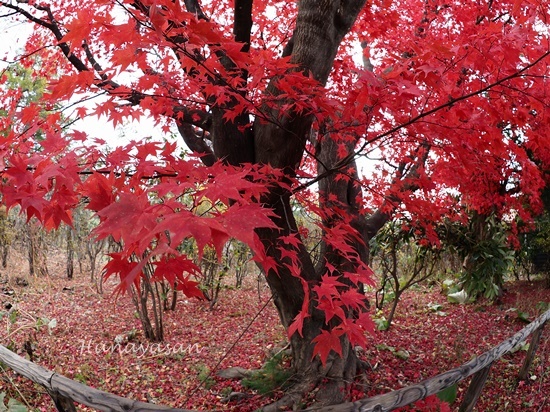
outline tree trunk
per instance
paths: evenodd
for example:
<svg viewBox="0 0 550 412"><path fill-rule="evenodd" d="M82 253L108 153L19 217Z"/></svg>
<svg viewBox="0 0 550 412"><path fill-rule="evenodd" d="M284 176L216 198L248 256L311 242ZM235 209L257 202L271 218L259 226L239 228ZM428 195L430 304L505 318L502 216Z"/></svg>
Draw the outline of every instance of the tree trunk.
<svg viewBox="0 0 550 412"><path fill-rule="evenodd" d="M11 244L11 239L10 226L8 216L7 208L2 204L0 207L0 258L2 267L5 268L7 267L7 262L10 244Z"/></svg>
<svg viewBox="0 0 550 412"><path fill-rule="evenodd" d="M402 291L396 289L394 300L393 300L389 315L388 316L387 322L388 326L388 330L391 327L399 301Z"/></svg>
<svg viewBox="0 0 550 412"><path fill-rule="evenodd" d="M26 231L27 237L28 246L27 250L28 252L29 274L31 277L35 275L35 255L36 257L35 248L35 240L33 235L31 226L29 221L29 223L26 228L28 230Z"/></svg>
<svg viewBox="0 0 550 412"><path fill-rule="evenodd" d="M301 278L309 284L310 304L309 312L311 316L304 321L303 336L295 332L290 339L294 384L283 399L265 408L266 411L277 410L282 407L294 405L300 402L305 393L316 392L316 401L322 405L342 402L356 374L357 360L353 349L345 336L341 337L342 357L332 352L324 367L319 358L313 356L314 345L313 340L321 331L326 328L324 314L314 306L317 302L311 288L320 283L322 272L315 270L309 254L303 245L297 250L301 269L298 278L284 263L291 265L288 258L282 258L279 237L297 232L296 222L291 212L288 194L279 193L271 204L279 218L273 218L280 230L258 230L259 234L268 252L280 264L277 273L267 273L266 278L272 292L283 325L287 329L301 309L305 298Z"/></svg>
<svg viewBox="0 0 550 412"><path fill-rule="evenodd" d="M257 231L267 253L278 265L265 273L282 323L287 329L301 310L306 297L305 293L309 294L309 317L304 320L302 335L295 333L290 337L294 383L284 398L265 408L271 410L298 404L306 393L316 392L316 400L321 404L339 403L348 395L346 391L356 374L357 359L350 343L344 334L341 338L342 357L331 351L325 365L314 354L314 339L324 330L335 325L325 325L324 313L316 308L317 302L313 287L321 283L321 277L327 274L326 263L336 266L339 272L334 274L340 279L343 272L356 270L358 264L367 260L368 250L365 241L358 238L353 244L359 260L351 261L324 244L321 262L316 269L303 243L296 249L280 240L281 236L298 236L298 229L290 201L292 195L287 188L300 163L310 136L313 116L281 109L267 104L261 110L269 119L256 117L252 131L247 130L238 135L236 126L222 119L224 110L213 110L213 124L217 126L211 130L215 156L237 166L243 161L234 151L247 141L248 133L253 132L254 161L259 164L267 164L283 170L287 176L279 187L275 187L261 199L263 205L274 212L273 221L278 229L262 229ZM298 3L298 14L293 37L283 52L297 68L318 81L321 87L326 83L341 40L351 27L366 0L345 0L337 1L303 0ZM323 206L330 207L328 197L330 193L336 194L339 204L351 218L351 226L363 235L368 233L365 221L359 213L360 190L353 179L358 178L355 165L351 164L353 178L341 184L330 173L320 183ZM328 135L319 145L317 155L322 157L322 163L329 168L338 162L334 143ZM278 96L277 79L272 79L265 93L272 100ZM341 223L335 216L326 216L323 223L328 227ZM281 98L280 107L286 103L285 98ZM289 253L297 255L295 259L289 257ZM353 142L348 150L355 148ZM376 215L377 219L386 215Z"/></svg>
<svg viewBox="0 0 550 412"><path fill-rule="evenodd" d="M67 230L66 234L67 260L66 271L68 279L72 279L74 275L74 254L75 250L74 237L73 231L69 226L65 229Z"/></svg>

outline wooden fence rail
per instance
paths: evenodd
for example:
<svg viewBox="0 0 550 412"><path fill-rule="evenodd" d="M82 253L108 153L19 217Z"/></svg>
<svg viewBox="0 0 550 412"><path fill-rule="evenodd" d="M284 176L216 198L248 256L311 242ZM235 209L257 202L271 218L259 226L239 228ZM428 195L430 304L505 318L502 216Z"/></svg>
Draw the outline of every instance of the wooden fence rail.
<svg viewBox="0 0 550 412"><path fill-rule="evenodd" d="M515 348L532 334L530 346L523 365L518 375L519 379L526 379L546 322L550 319L550 309L534 321L505 341L479 356L460 366L408 387L373 397L351 402L321 408L309 409L321 412L384 412L405 406L446 389L474 374L459 411L462 412L472 411L488 376L490 368L494 362ZM76 412L74 402L106 412L146 412L155 411L178 412L194 412L189 410L173 408L132 400L92 388L41 367L21 357L0 344L0 360L19 374L44 387L60 412Z"/></svg>
<svg viewBox="0 0 550 412"><path fill-rule="evenodd" d="M98 390L75 381L33 363L19 356L5 347L0 345L0 360L17 373L44 387L53 400L58 411L63 412L76 412L74 402L94 408L100 411L117 412L147 412L158 411L181 412L194 412L183 409L178 409L136 401Z"/></svg>
<svg viewBox="0 0 550 412"><path fill-rule="evenodd" d="M471 382L459 411L464 412L472 410L483 388L490 366L497 360L512 350L533 333L530 348L536 348L545 324L550 318L550 309L534 321L505 341L479 356L460 366L413 385L384 394L360 400L322 408L314 410L320 412L384 412L408 405L431 395L437 394L443 390L472 375L476 374ZM528 352L522 368L526 375L535 354L534 350Z"/></svg>

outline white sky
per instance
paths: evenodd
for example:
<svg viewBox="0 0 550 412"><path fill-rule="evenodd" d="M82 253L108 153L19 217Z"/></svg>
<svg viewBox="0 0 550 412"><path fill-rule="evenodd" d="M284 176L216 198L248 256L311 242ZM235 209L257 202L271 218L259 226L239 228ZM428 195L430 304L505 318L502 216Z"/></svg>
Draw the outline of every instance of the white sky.
<svg viewBox="0 0 550 412"><path fill-rule="evenodd" d="M82 120L78 120L72 127L77 130L85 132L93 138L100 138L106 140L111 147L126 145L128 143L133 140L140 140L146 137L152 137L156 140L160 140L168 136L160 130L160 127L155 127L152 121L146 118L142 118L139 122L135 121L127 121L122 125L115 127L103 115L100 119L96 116L89 116ZM23 47L32 30L32 26L27 23L19 23L11 21L5 18L0 18L0 71L8 66L8 62L12 62ZM94 107L99 100L93 99L89 107Z"/></svg>

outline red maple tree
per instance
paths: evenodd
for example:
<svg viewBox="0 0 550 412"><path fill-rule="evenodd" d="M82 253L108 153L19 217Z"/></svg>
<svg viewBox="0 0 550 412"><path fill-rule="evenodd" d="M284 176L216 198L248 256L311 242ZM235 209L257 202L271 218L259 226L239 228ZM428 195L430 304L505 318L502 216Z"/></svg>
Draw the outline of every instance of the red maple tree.
<svg viewBox="0 0 550 412"><path fill-rule="evenodd" d="M359 366L353 346L366 344L365 334L372 328L362 287L372 281L368 261L368 242L391 217L407 216L428 242L438 242L433 225L445 218L465 220L464 209L527 221L542 208L539 197L550 164L549 119L549 7L545 0L492 0L487 2L352 0L253 1L145 0L26 0L0 1L3 19L27 22L35 27L17 61L49 81L47 92L37 101L20 108L25 89L3 88L0 144L1 200L8 207L19 205L29 218L35 216L48 228L71 222L71 211L84 198L100 218L97 237L112 236L124 246L107 265L107 275L120 275L120 291L137 284L145 263L155 266L155 276L176 283L188 295L199 294L192 277L198 270L177 247L189 236L196 240L200 253L207 244L219 251L231 236L249 244L268 281L283 325L289 330L295 379L286 396L270 408L295 404L315 387L318 403L342 402ZM67 127L75 118L103 114L115 125L131 118L152 117L167 134L173 125L196 158L181 158L176 143L137 142L106 152L101 137ZM297 201L317 216L323 236L313 259L293 213ZM362 157L377 161L367 173L360 173L356 161ZM96 105L81 105L96 95L102 97ZM208 214L196 213L207 206Z"/></svg>

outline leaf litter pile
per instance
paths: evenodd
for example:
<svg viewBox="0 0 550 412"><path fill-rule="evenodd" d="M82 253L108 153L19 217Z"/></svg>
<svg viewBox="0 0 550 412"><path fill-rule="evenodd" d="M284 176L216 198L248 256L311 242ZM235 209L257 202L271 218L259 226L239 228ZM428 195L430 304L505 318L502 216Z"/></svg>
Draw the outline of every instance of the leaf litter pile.
<svg viewBox="0 0 550 412"><path fill-rule="evenodd" d="M98 294L88 279L82 275L71 281L54 274L47 277L26 278L28 285L19 278L2 272L1 300L3 308L1 343L35 363L90 386L125 397L175 407L206 410L253 411L281 395L281 389L264 395L237 380L221 378L216 372L235 366L257 370L275 353L285 347L285 337L267 287L251 276L248 285L239 290L224 289L216 306L211 310L208 302L180 298L175 311L164 312L165 342L153 344L144 338L130 296L113 296L114 283L104 284L104 294ZM383 393L412 384L458 366L496 345L524 327L527 321L535 318L550 300L550 291L537 282L508 283L506 293L497 305L485 302L463 305L449 303L438 287L416 289L404 294L391 328L368 337L371 343L360 355L368 364L366 374L357 381L352 392L354 399ZM518 382L516 378L526 353L527 343L494 364L477 407L478 411L550 411L550 345L546 327L527 382ZM0 370L0 391L40 411L54 411L53 403L42 388L10 371ZM467 387L468 380L458 386L458 399L452 408L456 408ZM81 406L79 410L91 410Z"/></svg>

